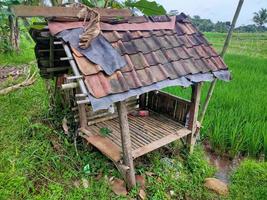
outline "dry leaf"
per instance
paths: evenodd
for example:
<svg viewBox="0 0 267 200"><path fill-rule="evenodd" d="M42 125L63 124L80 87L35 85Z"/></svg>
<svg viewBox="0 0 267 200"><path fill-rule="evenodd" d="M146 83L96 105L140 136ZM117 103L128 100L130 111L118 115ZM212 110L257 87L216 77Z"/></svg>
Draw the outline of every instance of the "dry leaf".
<svg viewBox="0 0 267 200"><path fill-rule="evenodd" d="M169 191L171 197L175 196L176 195L174 191L172 190Z"/></svg>
<svg viewBox="0 0 267 200"><path fill-rule="evenodd" d="M79 180L75 180L73 183L73 185L77 188L81 187L80 186L80 181Z"/></svg>
<svg viewBox="0 0 267 200"><path fill-rule="evenodd" d="M127 191L126 186L123 180L115 178L110 182L110 183L112 191L117 195L124 196L128 195L127 194Z"/></svg>
<svg viewBox="0 0 267 200"><path fill-rule="evenodd" d="M162 180L159 176L157 179L158 182L162 182Z"/></svg>
<svg viewBox="0 0 267 200"><path fill-rule="evenodd" d="M140 189L139 193L139 197L143 200L147 199L146 198L146 192L142 189Z"/></svg>
<svg viewBox="0 0 267 200"><path fill-rule="evenodd" d="M145 185L146 181L144 177L140 175L136 175L135 178L136 176L136 182L139 186L140 184L140 186L143 190L145 187Z"/></svg>
<svg viewBox="0 0 267 200"><path fill-rule="evenodd" d="M146 172L144 173L148 176L155 176L155 173L151 172Z"/></svg>
<svg viewBox="0 0 267 200"><path fill-rule="evenodd" d="M95 178L96 180L100 180L101 179L103 175L101 171Z"/></svg>
<svg viewBox="0 0 267 200"><path fill-rule="evenodd" d="M89 187L89 183L87 179L83 178L82 179L82 183L84 188L87 189Z"/></svg>
<svg viewBox="0 0 267 200"><path fill-rule="evenodd" d="M67 120L65 116L62 121L62 127L63 129L65 134L68 135L69 133L69 129L67 124Z"/></svg>

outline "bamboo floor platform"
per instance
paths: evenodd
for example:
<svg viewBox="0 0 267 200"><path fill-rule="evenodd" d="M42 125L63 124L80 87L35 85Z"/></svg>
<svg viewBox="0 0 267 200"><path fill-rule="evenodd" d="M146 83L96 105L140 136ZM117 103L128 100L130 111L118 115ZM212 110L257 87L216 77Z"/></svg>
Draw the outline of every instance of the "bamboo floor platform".
<svg viewBox="0 0 267 200"><path fill-rule="evenodd" d="M152 151L170 143L183 137L191 133L191 131L187 129L182 125L164 116L154 113L150 113L150 115L146 117L128 116L130 132L133 158L136 158ZM104 154L112 160L117 162L121 159L122 151L121 145L120 128L119 121L118 117L113 119L102 122L89 126L85 129L80 130L85 134L87 141L97 148ZM100 128L108 128L112 132L105 137L100 136Z"/></svg>

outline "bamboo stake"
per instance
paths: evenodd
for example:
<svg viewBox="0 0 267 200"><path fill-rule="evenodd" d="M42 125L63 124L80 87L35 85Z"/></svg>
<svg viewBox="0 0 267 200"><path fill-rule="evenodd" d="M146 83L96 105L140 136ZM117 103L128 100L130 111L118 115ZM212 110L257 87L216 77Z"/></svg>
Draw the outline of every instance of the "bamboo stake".
<svg viewBox="0 0 267 200"><path fill-rule="evenodd" d="M232 23L230 28L226 39L221 53L221 57L224 57L227 50L232 37L233 31L235 27L237 20L241 10L242 6L244 2L244 0L239 0L239 1L235 14L233 18ZM201 125L204 119L205 115L205 114L211 98L213 94L214 89L217 81L217 79L213 79L215 80L212 82L208 91L208 93L204 103L203 108L200 115L199 120L199 121Z"/></svg>
<svg viewBox="0 0 267 200"><path fill-rule="evenodd" d="M118 102L116 103L119 116L120 129L121 135L123 158L123 164L129 168L126 173L126 182L128 189L131 189L136 186L135 172L133 162L132 150L131 143L129 127L127 113L127 109L125 101L121 101L123 102Z"/></svg>

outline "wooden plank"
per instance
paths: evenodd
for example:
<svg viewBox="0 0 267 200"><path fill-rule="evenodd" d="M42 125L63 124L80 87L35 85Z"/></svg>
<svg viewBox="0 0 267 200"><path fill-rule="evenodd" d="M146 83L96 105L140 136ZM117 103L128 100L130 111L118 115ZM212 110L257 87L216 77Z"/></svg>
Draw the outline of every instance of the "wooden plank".
<svg viewBox="0 0 267 200"><path fill-rule="evenodd" d="M62 7L54 7L34 6L28 6L16 5L11 7L11 11L15 14L16 17L76 17L78 13L80 10L80 8ZM106 17L111 17L120 16L125 17L130 16L132 15L130 10L128 9L107 9L93 8L98 12L99 12L101 16Z"/></svg>
<svg viewBox="0 0 267 200"><path fill-rule="evenodd" d="M119 149L110 139L103 137L102 137L98 135L96 135L87 137L86 138L87 141L98 149L105 155L112 160L112 161L117 162L120 160L121 160L121 153Z"/></svg>
<svg viewBox="0 0 267 200"><path fill-rule="evenodd" d="M164 137L147 145L133 151L133 158L136 158L141 156L152 151L168 144L189 134L191 133L191 131L185 128L184 128L177 131L177 134L171 134Z"/></svg>
<svg viewBox="0 0 267 200"><path fill-rule="evenodd" d="M115 135L116 135L116 138L117 136L119 142L122 143L121 140L121 136L120 131L119 122L116 122L112 120L113 121L109 120L111 121L106 121L104 122L108 125L105 127L111 127L109 128L113 131L112 134ZM137 148L139 147L136 143L132 143L132 148ZM137 140L137 138L132 138L134 139L130 139L133 140ZM121 143L120 146L122 146Z"/></svg>
<svg viewBox="0 0 267 200"><path fill-rule="evenodd" d="M120 150L121 148L121 142L119 137L117 137L116 131L113 130L111 134L107 136L108 138L114 142L114 144L116 144ZM99 130L103 127L96 126L98 125L94 125L87 128L90 129L93 133L94 135L98 135L100 134Z"/></svg>
<svg viewBox="0 0 267 200"><path fill-rule="evenodd" d="M183 102L187 104L188 104L192 103L188 100L181 97L176 96L162 91L159 91L159 94L170 97L178 101Z"/></svg>
<svg viewBox="0 0 267 200"><path fill-rule="evenodd" d="M80 127L87 127L87 123L86 114L85 105L83 104L79 104L78 107L79 119L80 123Z"/></svg>

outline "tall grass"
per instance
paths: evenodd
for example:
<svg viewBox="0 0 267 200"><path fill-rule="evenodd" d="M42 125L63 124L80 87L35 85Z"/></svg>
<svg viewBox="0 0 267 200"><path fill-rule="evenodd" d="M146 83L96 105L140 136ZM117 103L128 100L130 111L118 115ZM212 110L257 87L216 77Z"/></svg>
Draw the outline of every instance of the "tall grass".
<svg viewBox="0 0 267 200"><path fill-rule="evenodd" d="M214 150L218 152L227 152L232 156L242 153L251 156L257 156L263 153L267 154L267 95L266 91L267 85L267 51L266 46L267 38L266 34L257 35L257 34L252 35L248 34L240 35L235 34L228 53L225 60L231 71L233 79L230 83L225 83L220 81L217 85L206 115L201 133L203 138L208 138ZM239 39L243 41L247 44L254 42L250 41L258 38L264 42L260 49L255 49L256 47L240 52L237 47ZM166 88L168 92L188 98L190 97L190 89L180 89L176 87ZM208 33L207 35L210 41L215 41L218 45L222 46L225 34L214 34ZM203 103L209 84L205 84L202 96ZM257 56L250 56L258 52ZM260 54L263 50L266 54ZM239 47L242 48L242 42Z"/></svg>

